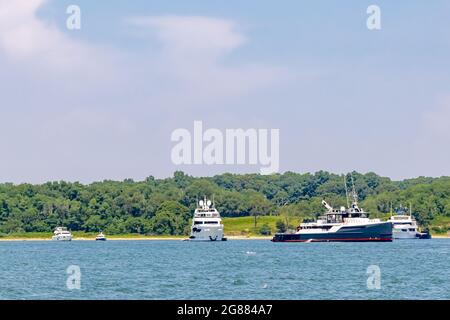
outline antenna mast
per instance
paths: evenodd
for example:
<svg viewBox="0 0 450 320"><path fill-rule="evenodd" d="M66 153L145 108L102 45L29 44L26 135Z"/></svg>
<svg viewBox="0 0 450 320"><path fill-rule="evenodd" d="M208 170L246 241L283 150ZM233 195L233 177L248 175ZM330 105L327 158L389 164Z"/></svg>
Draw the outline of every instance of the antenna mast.
<svg viewBox="0 0 450 320"><path fill-rule="evenodd" d="M357 196L355 188L354 181L352 173L350 173L351 177L352 187L353 192L352 192L353 194L353 196L354 204L358 205L357 204Z"/></svg>
<svg viewBox="0 0 450 320"><path fill-rule="evenodd" d="M349 202L349 198L347 184L347 174L345 174L344 177L344 183L346 196L347 208L351 207L350 206Z"/></svg>

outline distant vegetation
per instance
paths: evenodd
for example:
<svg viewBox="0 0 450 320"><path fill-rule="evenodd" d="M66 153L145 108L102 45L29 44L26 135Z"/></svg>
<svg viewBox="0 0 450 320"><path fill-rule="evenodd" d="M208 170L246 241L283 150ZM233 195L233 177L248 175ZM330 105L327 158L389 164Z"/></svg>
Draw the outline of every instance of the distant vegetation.
<svg viewBox="0 0 450 320"><path fill-rule="evenodd" d="M188 232L190 219L198 199L205 195L214 198L217 207L223 217L248 217L249 232L265 234L281 229L293 228L303 219L311 219L324 211L320 201L324 199L335 207L346 205L344 176L321 171L314 174L299 174L290 172L264 176L256 174L239 175L225 174L204 178L194 178L177 170L172 178L160 179L149 177L144 181L136 182L132 180L96 182L88 185L64 182L50 182L40 185L23 184L17 185L8 183L0 184L0 235L37 232L50 232L57 226L65 226L74 231L93 232L103 231L109 234L183 235ZM362 174L354 172L353 176L361 206L371 213L371 217L388 217L391 207L412 205L413 214L422 226L429 227L436 233L445 233L449 230L450 216L450 177L420 178L396 181L372 173ZM261 216L272 217L266 221Z"/></svg>

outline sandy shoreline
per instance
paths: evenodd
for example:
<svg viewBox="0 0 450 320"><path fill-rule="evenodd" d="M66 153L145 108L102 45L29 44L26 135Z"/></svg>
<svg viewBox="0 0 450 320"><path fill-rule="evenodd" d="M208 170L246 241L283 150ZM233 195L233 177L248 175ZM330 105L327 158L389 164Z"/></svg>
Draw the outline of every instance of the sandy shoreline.
<svg viewBox="0 0 450 320"><path fill-rule="evenodd" d="M187 238L181 237L154 237L150 236L148 237L111 237L106 239L109 241L162 241L166 240L173 241L182 241ZM0 238L0 242L29 241L52 241L52 238L9 238ZM270 236L253 236L249 237L243 236L228 236L227 239L230 240L270 240L273 238ZM82 237L74 237L72 241L95 241L94 237L90 238ZM450 239L450 237L443 235L432 235L433 239Z"/></svg>
<svg viewBox="0 0 450 320"><path fill-rule="evenodd" d="M124 238L118 237L111 237L106 239L109 241L160 241L164 240L177 241L182 241L187 238L181 237L128 237ZM0 242L24 241L52 241L52 238L10 238L4 237L6 238L0 238ZM264 236L259 237L233 236L228 236L227 239L230 240L269 240L273 237L262 237ZM95 241L95 238L78 237L74 237L71 241Z"/></svg>

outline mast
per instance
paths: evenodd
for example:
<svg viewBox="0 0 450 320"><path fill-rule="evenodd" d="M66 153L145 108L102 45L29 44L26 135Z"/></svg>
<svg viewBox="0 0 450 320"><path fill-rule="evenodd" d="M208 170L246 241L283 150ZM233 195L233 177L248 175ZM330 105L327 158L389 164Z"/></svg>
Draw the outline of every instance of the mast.
<svg viewBox="0 0 450 320"><path fill-rule="evenodd" d="M344 177L344 183L346 196L347 208L351 207L350 206L349 202L349 198L347 184L347 174L345 174Z"/></svg>
<svg viewBox="0 0 450 320"><path fill-rule="evenodd" d="M352 190L353 196L352 194L353 198L353 205L354 203L357 207L358 202L357 204L357 200L358 201L356 192L355 188L354 181L352 173L350 173L351 177L352 187L353 192Z"/></svg>

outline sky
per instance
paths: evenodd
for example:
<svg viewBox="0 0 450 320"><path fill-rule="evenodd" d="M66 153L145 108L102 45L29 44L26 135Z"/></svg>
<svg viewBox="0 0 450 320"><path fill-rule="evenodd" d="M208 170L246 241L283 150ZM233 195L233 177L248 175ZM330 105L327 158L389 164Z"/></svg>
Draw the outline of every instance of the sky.
<svg viewBox="0 0 450 320"><path fill-rule="evenodd" d="M205 128L280 129L280 172L293 171L302 173L323 170L339 173L352 171L373 172L396 180L413 177L450 175L450 2L443 0L427 1L309 1L287 0L280 2L260 0L234 1L198 0L145 1L31 0L0 1L0 182L29 183L64 180L88 183L105 179L121 180L127 178L141 180L150 175L160 178L171 176L177 169L196 176L209 176L225 172L242 173L260 172L260 165L176 165L171 160L171 133L178 128L193 130L194 121L201 120ZM68 30L66 8L73 3L81 8L81 30ZM377 4L381 10L381 30L369 30L366 25L368 5Z"/></svg>

